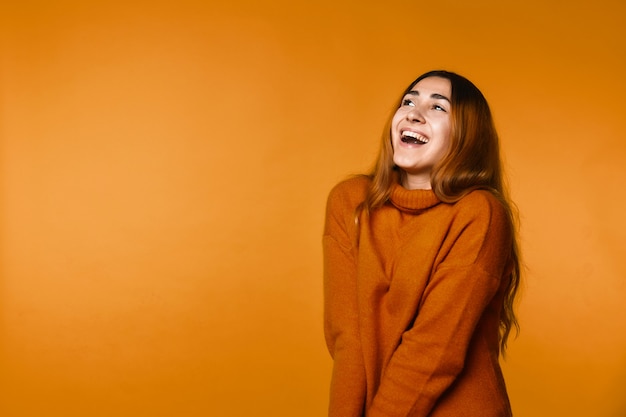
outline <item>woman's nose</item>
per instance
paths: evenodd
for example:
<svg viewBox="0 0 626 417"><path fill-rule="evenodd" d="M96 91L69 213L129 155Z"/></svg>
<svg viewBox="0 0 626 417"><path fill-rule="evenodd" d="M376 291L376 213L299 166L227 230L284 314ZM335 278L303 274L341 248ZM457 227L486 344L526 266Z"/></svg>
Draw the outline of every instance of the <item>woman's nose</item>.
<svg viewBox="0 0 626 417"><path fill-rule="evenodd" d="M424 120L423 116L417 107L413 107L407 114L407 120L411 121L412 122L422 123Z"/></svg>

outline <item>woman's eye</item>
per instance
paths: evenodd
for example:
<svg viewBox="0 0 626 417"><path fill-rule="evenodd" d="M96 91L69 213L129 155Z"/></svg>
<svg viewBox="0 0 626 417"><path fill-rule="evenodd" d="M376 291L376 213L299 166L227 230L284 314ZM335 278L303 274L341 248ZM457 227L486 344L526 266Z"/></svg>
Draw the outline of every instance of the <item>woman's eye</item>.
<svg viewBox="0 0 626 417"><path fill-rule="evenodd" d="M433 108L434 110L446 112L446 111L442 106L438 105L433 105Z"/></svg>
<svg viewBox="0 0 626 417"><path fill-rule="evenodd" d="M405 99L402 101L402 105L405 106L414 106L414 103L409 99Z"/></svg>

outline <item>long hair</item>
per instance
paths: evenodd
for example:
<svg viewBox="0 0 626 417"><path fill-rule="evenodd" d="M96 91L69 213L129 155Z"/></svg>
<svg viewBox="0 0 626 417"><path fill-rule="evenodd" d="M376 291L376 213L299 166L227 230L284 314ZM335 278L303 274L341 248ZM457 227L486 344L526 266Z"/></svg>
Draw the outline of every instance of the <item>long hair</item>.
<svg viewBox="0 0 626 417"><path fill-rule="evenodd" d="M488 104L484 96L474 84L465 78L452 72L437 70L422 74L406 88L385 125L380 149L375 165L368 176L372 180L365 201L358 208L357 216L361 211L369 212L382 206L389 200L393 185L403 180L405 172L394 165L391 138L391 124L395 110L400 107L402 98L420 81L429 77L441 77L449 80L451 84L451 129L448 148L442 159L433 168L431 175L431 186L436 196L444 203L454 203L472 191L478 189L488 190L501 201L507 212L513 236L513 244L511 250L513 268L508 286L505 290L504 305L500 319L500 350L504 354L511 329L519 330L519 324L514 312L514 301L520 283L521 265L517 234L518 216L516 208L510 197L503 176L503 171L500 153L499 140Z"/></svg>

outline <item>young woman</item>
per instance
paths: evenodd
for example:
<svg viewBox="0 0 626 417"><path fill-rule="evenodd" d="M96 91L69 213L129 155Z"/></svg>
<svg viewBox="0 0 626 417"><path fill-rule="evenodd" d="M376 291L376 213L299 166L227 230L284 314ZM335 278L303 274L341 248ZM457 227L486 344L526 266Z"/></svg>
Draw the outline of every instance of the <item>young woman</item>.
<svg viewBox="0 0 626 417"><path fill-rule="evenodd" d="M325 332L328 348L334 362L331 386L329 417L490 417L511 416L511 410L499 362L511 329L518 326L512 307L519 282L520 268L511 203L503 183L498 138L487 102L481 92L467 79L448 71L431 71L417 78L404 92L395 113L386 125L377 162L371 174L350 179L338 184L329 195L323 241L324 253Z"/></svg>

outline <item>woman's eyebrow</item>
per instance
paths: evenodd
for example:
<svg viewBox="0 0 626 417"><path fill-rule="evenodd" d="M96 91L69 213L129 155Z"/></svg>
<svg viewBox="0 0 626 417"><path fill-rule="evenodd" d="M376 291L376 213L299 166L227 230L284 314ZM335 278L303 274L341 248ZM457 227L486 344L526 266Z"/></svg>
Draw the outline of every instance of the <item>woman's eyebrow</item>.
<svg viewBox="0 0 626 417"><path fill-rule="evenodd" d="M443 95L437 93L433 93L430 97L434 99L442 99L448 101L450 104L450 99L447 97ZM415 90L412 90L408 92L408 94L416 96L418 96L420 95L419 91Z"/></svg>

